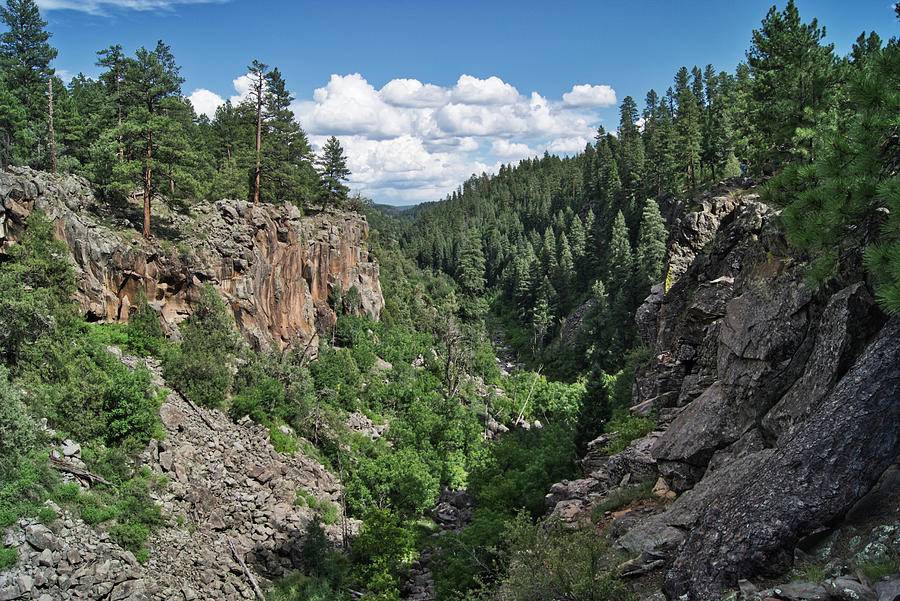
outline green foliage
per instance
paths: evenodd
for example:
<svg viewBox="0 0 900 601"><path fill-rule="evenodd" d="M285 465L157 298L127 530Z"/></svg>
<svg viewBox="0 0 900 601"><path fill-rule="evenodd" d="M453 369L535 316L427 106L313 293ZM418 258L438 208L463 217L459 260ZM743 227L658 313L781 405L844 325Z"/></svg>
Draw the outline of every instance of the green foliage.
<svg viewBox="0 0 900 601"><path fill-rule="evenodd" d="M233 377L232 364L235 356L241 345L231 314L213 287L205 283L201 288L199 299L191 315L182 325L182 342L169 350L164 357L164 372L167 382L196 402L212 407L221 405L230 391Z"/></svg>
<svg viewBox="0 0 900 601"><path fill-rule="evenodd" d="M346 159L342 146L336 137L330 136L323 148L322 155L317 161L319 175L323 192L322 205L326 206L330 205L339 206L346 200L349 189L343 182L348 179L350 172L346 165Z"/></svg>
<svg viewBox="0 0 900 601"><path fill-rule="evenodd" d="M500 546L509 515L495 512L489 509L476 507L471 520L467 527L457 532L450 532L441 539L442 553L434 558L433 570L435 581L435 587L438 598L450 598L462 592L476 588L479 583L488 579L501 570L500 559Z"/></svg>
<svg viewBox="0 0 900 601"><path fill-rule="evenodd" d="M276 452L293 455L297 450L297 440L292 436L282 431L279 427L273 425L269 427L270 442Z"/></svg>
<svg viewBox="0 0 900 601"><path fill-rule="evenodd" d="M509 598L521 601L552 599L579 599L595 601L632 601L634 597L630 589L615 576L616 558L602 533L589 528L570 530L558 521L552 520L542 524L533 524L524 514L519 514L508 526L504 536L506 550L504 558L509 567L507 575L503 578L501 586Z"/></svg>
<svg viewBox="0 0 900 601"><path fill-rule="evenodd" d="M360 533L353 544L355 576L378 599L398 599L403 567L415 555L414 544L415 538L412 531L403 525L397 517L388 510L376 509L366 513Z"/></svg>
<svg viewBox="0 0 900 601"><path fill-rule="evenodd" d="M19 558L19 553L17 548L13 547L8 547L2 546L0 549L0 571L4 571L15 566L18 562Z"/></svg>
<svg viewBox="0 0 900 601"><path fill-rule="evenodd" d="M629 415L627 411L619 410L609 421L604 424L604 434L616 434L605 448L604 446L603 452L611 455L623 451L631 442L648 434L653 431L657 423L656 419L652 417L637 417Z"/></svg>
<svg viewBox="0 0 900 601"><path fill-rule="evenodd" d="M544 513L543 498L553 483L574 476L575 449L571 432L561 425L553 424L540 429L525 430L517 429L503 436L488 448L485 458L470 473L468 490L475 497L477 505L502 514L510 515L522 508L527 509L534 517Z"/></svg>
<svg viewBox="0 0 900 601"><path fill-rule="evenodd" d="M36 446L38 442L36 424L29 414L23 402L22 391L8 380L9 371L0 364L0 474L6 474L11 472L19 462L22 457L26 457Z"/></svg>
<svg viewBox="0 0 900 601"><path fill-rule="evenodd" d="M51 523L58 519L58 515L56 511L51 507L47 506L43 506L38 512L37 517L39 521L46 524Z"/></svg>
<svg viewBox="0 0 900 601"><path fill-rule="evenodd" d="M787 167L764 191L765 199L786 203L782 216L789 242L813 255L808 274L813 284L819 286L837 276L844 263L863 249L866 268L876 277L879 300L888 313L900 312L900 212L900 184L897 176L900 165L900 152L897 145L890 143L900 129L900 95L887 82L900 78L900 48L894 45L873 51L851 74L848 92L851 111L849 117L841 121L834 133L822 126L817 135L826 142L816 161L810 165Z"/></svg>
<svg viewBox="0 0 900 601"><path fill-rule="evenodd" d="M55 486L59 476L48 467L48 454L32 452L26 455L21 456L16 464L7 466L0 475L0 527L5 527L11 525L20 517L28 517L37 515L49 493Z"/></svg>
<svg viewBox="0 0 900 601"><path fill-rule="evenodd" d="M149 305L145 294L141 289L137 297L134 310L129 319L126 330L127 336L127 346L129 350L139 356L160 356L165 339L158 315Z"/></svg>

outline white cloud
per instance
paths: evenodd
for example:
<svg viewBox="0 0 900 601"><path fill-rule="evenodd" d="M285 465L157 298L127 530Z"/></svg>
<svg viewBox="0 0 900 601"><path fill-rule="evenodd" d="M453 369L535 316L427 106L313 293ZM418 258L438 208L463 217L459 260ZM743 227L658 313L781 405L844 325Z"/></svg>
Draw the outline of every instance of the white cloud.
<svg viewBox="0 0 900 601"><path fill-rule="evenodd" d="M204 88L197 88L188 97L197 114L204 114L212 118L217 108L225 103L225 99L216 93ZM252 80L249 73L235 78L232 82L236 94L231 95L229 99L234 105L241 103L249 97L252 85Z"/></svg>
<svg viewBox="0 0 900 601"><path fill-rule="evenodd" d="M592 109L549 99L535 92L521 94L512 86L495 77L481 79L463 74L453 87L444 87L409 78L393 79L378 90L359 73L343 75L333 74L325 85L315 90L311 99L295 100L291 108L313 145L320 148L331 135L337 136L344 148L352 175L349 182L351 189L380 201L406 203L435 200L445 196L471 175L497 171L500 165L540 154L545 149L562 154L581 151L599 125L599 117ZM198 89L190 95L197 111L210 115L224 99L210 90ZM236 93L230 100L237 103L246 97L250 87L249 77L244 75L232 81Z"/></svg>
<svg viewBox="0 0 900 601"><path fill-rule="evenodd" d="M492 154L501 159L519 159L536 155L537 153L532 150L527 144L507 141L502 139L493 141L491 148Z"/></svg>
<svg viewBox="0 0 900 601"><path fill-rule="evenodd" d="M518 98L519 94L515 87L504 82L496 76L492 76L487 79L480 79L463 73L452 91L452 97L454 102L466 104L500 105L514 103Z"/></svg>
<svg viewBox="0 0 900 601"><path fill-rule="evenodd" d="M387 103L395 106L420 108L427 107L439 107L446 103L449 95L448 91L434 84L423 84L415 79L394 79L383 86L379 93L380 97Z"/></svg>
<svg viewBox="0 0 900 601"><path fill-rule="evenodd" d="M563 95L563 101L566 105L574 107L605 107L613 105L617 102L615 91L609 85L598 85L584 84L582 85L574 85L571 91Z"/></svg>
<svg viewBox="0 0 900 601"><path fill-rule="evenodd" d="M42 10L48 11L57 10L74 10L102 16L107 13L109 9L121 9L141 11L162 10L171 10L177 4L223 4L231 0L36 0L37 6Z"/></svg>
<svg viewBox="0 0 900 601"><path fill-rule="evenodd" d="M253 83L250 73L242 75L232 81L233 86L237 94L230 96L231 103L236 105L245 100L249 97Z"/></svg>
<svg viewBox="0 0 900 601"><path fill-rule="evenodd" d="M197 114L205 114L211 119L214 117L216 109L220 106L225 103L225 100L217 94L209 90L200 88L193 91L188 97Z"/></svg>
<svg viewBox="0 0 900 601"><path fill-rule="evenodd" d="M546 145L545 149L549 152L553 154L571 155L583 151L589 142L588 138L581 136L574 136L576 137L556 138Z"/></svg>

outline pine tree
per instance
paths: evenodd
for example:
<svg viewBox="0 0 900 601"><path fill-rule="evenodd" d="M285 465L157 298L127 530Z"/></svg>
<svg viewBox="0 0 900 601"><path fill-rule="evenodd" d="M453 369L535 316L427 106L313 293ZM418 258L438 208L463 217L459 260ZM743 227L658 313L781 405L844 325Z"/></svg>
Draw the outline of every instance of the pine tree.
<svg viewBox="0 0 900 601"><path fill-rule="evenodd" d="M262 147L261 198L271 202L290 201L300 206L314 195L317 187L317 177L312 164L314 155L305 133L294 119L290 106L294 99L287 90L285 82L277 68L273 68L266 76L264 113L265 137Z"/></svg>
<svg viewBox="0 0 900 601"><path fill-rule="evenodd" d="M0 35L0 62L6 89L18 102L24 110L25 122L21 121L19 111L5 103L0 104L0 110L6 109L0 116L0 122L25 128L18 131L7 129L4 142L8 148L5 161L25 162L39 164L41 153L41 141L49 139L49 127L48 82L54 71L50 64L58 52L47 42L52 35L44 29L48 23L42 19L34 0L6 0L6 7L0 7L0 21L9 29Z"/></svg>
<svg viewBox="0 0 900 601"><path fill-rule="evenodd" d="M115 126L121 128L123 111L122 100L122 87L125 76L126 58L122 51L122 45L116 44L97 52L98 58L96 65L107 68L100 76L100 80L106 88L106 101L104 107L109 106L115 111ZM117 154L120 161L124 159L124 150L122 146L120 136ZM106 127L111 126L106 123Z"/></svg>
<svg viewBox="0 0 900 601"><path fill-rule="evenodd" d="M661 280L665 266L666 243L667 235L664 222L656 202L648 198L643 208L635 255L637 279L638 296L646 294L652 286Z"/></svg>
<svg viewBox="0 0 900 601"><path fill-rule="evenodd" d="M263 108L265 101L265 94L266 74L269 66L255 59L248 68L251 85L247 101L256 109L256 135L255 144L256 162L253 178L253 202L258 203L260 199L262 148Z"/></svg>
<svg viewBox="0 0 900 601"><path fill-rule="evenodd" d="M555 308L556 292L550 282L549 277L545 276L537 292L534 308L532 322L534 331L533 346L534 354L543 349L545 338L552 327L555 319Z"/></svg>
<svg viewBox="0 0 900 601"><path fill-rule="evenodd" d="M767 201L792 198L782 213L789 242L810 252L814 256L808 275L815 285L820 285L839 273L842 261L854 261L859 249L864 249L865 265L874 274L877 284L876 291L883 307L888 313L900 314L900 176L900 146L897 142L900 101L895 83L900 80L900 46L894 43L881 50L873 51L851 75L848 91L852 115L833 132L825 125L821 133L824 143L820 158L811 166L790 165L765 191Z"/></svg>
<svg viewBox="0 0 900 601"><path fill-rule="evenodd" d="M619 158L619 172L623 193L628 202L634 202L641 187L641 179L644 169L644 162L645 158L644 145L637 125L638 111L635 102L631 96L626 96L620 107L619 139L621 143L621 152Z"/></svg>
<svg viewBox="0 0 900 601"><path fill-rule="evenodd" d="M321 157L318 161L319 175L324 194L323 206L329 204L337 207L346 200L349 189L343 182L348 179L350 172L346 165L346 159L341 145L336 137L331 136L324 146Z"/></svg>
<svg viewBox="0 0 900 601"><path fill-rule="evenodd" d="M0 35L0 62L7 74L7 82L14 95L23 103L31 119L43 114L47 80L53 73L50 63L57 55L57 50L51 47L48 41L51 36L45 29L47 22L42 19L38 7L33 0L6 0L6 7L0 7L0 19L9 29Z"/></svg>
<svg viewBox="0 0 900 601"><path fill-rule="evenodd" d="M574 259L568 240L564 232L559 235L558 246L558 253L557 268L553 278L553 284L559 295L561 308L568 309L571 300L573 296L573 287L576 282L576 275Z"/></svg>
<svg viewBox="0 0 900 601"><path fill-rule="evenodd" d="M612 298L616 306L628 306L633 283L634 258L629 240L629 235L623 213L619 211L616 216L611 230L609 248L607 259L607 275L606 280L609 284Z"/></svg>
<svg viewBox="0 0 900 601"><path fill-rule="evenodd" d="M816 18L807 24L802 23L793 0L789 0L784 10L780 12L773 6L762 21L761 28L753 31L751 47L746 53L752 77L753 121L759 136L757 153L760 158L767 159L776 157L810 159L814 158L817 137L816 129L826 124L830 106L834 103L838 73L832 45L820 44L826 33L824 27L819 29Z"/></svg>
<svg viewBox="0 0 900 601"><path fill-rule="evenodd" d="M677 111L675 119L676 155L676 162L686 177L686 183L692 191L696 188L697 180L696 172L700 153L700 118L698 100L690 86L686 67L681 67L675 78L675 91L677 106Z"/></svg>
<svg viewBox="0 0 900 601"><path fill-rule="evenodd" d="M135 58L127 60L123 96L125 107L122 126L112 129L114 153L118 148L120 138L124 147L124 160L114 166L112 187L128 195L136 185L143 187L143 236L150 237L150 219L151 199L154 193L165 193L170 179L168 173L174 153L164 153L164 157L158 157L156 151L172 143L173 128L171 111L179 110L182 79L177 65L169 47L160 40L153 51L142 47L136 51ZM163 185L154 179L166 181Z"/></svg>

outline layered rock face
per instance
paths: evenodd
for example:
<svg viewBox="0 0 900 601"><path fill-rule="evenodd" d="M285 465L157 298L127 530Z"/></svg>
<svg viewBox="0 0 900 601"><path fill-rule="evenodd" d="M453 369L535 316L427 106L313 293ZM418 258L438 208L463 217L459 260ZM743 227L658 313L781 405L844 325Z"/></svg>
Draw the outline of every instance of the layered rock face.
<svg viewBox="0 0 900 601"><path fill-rule="evenodd" d="M72 251L78 286L77 300L90 318L110 322L125 322L141 288L169 325L178 323L190 314L202 283L208 282L218 290L233 312L239 328L257 348L283 348L306 343L331 327L335 317L326 300L333 286L359 289L362 310L377 319L384 303L380 288L378 263L369 254L364 244L369 230L364 217L354 214L319 214L305 219L293 205L276 206L227 200L191 207L194 215L179 214L156 202L152 240L148 241L128 229L137 224L136 206L111 207L97 205L87 181L76 177L57 177L19 167L10 173L0 173L0 252L19 237L32 210L41 210L56 223L57 235Z"/></svg>

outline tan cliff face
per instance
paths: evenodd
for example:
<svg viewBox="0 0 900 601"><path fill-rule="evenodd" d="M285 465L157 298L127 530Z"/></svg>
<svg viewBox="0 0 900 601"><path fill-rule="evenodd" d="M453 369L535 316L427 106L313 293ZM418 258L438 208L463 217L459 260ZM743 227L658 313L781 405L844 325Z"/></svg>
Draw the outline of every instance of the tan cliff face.
<svg viewBox="0 0 900 601"><path fill-rule="evenodd" d="M377 319L384 304L379 282L379 265L366 248L368 225L364 217L354 213L323 213L304 218L294 205L255 205L242 201L225 200L191 207L192 215L178 214L158 202L153 239L145 240L133 230L128 219L130 207L109 208L97 205L87 181L76 177L58 177L27 169L16 169L10 173L0 173L0 253L18 238L31 211L41 210L56 224L57 236L71 249L78 287L76 299L90 319L125 323L141 288L168 324L177 324L189 315L205 281L217 289L233 312L238 326L254 346L264 349L304 345L330 330L336 317L326 301L333 286L345 291L354 286L361 292L361 310Z"/></svg>

